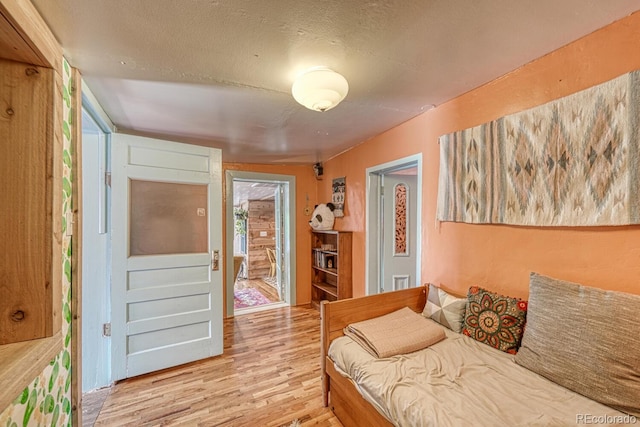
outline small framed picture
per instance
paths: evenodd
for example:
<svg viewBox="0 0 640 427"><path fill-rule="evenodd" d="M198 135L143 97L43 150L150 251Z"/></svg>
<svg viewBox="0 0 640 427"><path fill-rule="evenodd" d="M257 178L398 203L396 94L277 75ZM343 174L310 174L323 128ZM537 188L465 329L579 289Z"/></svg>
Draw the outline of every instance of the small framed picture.
<svg viewBox="0 0 640 427"><path fill-rule="evenodd" d="M346 177L341 177L333 179L332 188L332 202L335 207L334 212L333 211L335 217L344 217L344 211L346 192Z"/></svg>

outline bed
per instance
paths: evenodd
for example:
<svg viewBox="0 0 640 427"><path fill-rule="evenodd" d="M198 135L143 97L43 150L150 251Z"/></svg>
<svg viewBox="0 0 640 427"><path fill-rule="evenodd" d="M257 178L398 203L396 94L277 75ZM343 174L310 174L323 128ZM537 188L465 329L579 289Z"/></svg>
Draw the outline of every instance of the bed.
<svg viewBox="0 0 640 427"><path fill-rule="evenodd" d="M337 372L332 360L328 358L329 346L334 339L344 336L344 328L352 323L387 314L407 306L414 311L420 312L426 303L427 287L419 287L390 293L359 298L343 300L332 302L323 301L321 305L321 368L323 399L324 406L329 406L345 427L366 425L372 427L393 425L368 402L360 394L353 383L346 377Z"/></svg>
<svg viewBox="0 0 640 427"><path fill-rule="evenodd" d="M607 367L596 373L605 377L627 376L620 387L623 401L599 399L600 393L596 379L595 384L587 384L598 396L597 400L604 400L609 406L566 387L581 389L565 383L561 377L557 383L548 379L554 377L542 372L547 378L515 362L516 356L492 348L456 332L446 331L446 340L411 354L377 359L344 334L344 327L354 323L391 313L407 306L416 313L422 312L427 297L427 286L379 295L321 304L322 369L323 399L345 426L568 425L598 421L602 424L634 424L640 402L640 346L635 341L612 365L626 367L622 376ZM626 300L616 300L616 307L622 306L630 309L631 318L621 326L638 329L635 314L640 307L640 296L631 296ZM609 390L614 398L619 384L609 380L601 386ZM587 365L607 365L587 355L583 357ZM525 360L530 353L544 355L545 348L522 352ZM602 347L616 346L621 342L603 343ZM603 293L604 300L611 300L611 293ZM591 318L588 323L604 331ZM585 293L583 288L576 289L578 297ZM544 357L553 366L553 355ZM552 299L567 302L556 295L550 295ZM569 345L584 354L579 345ZM558 289L556 281L548 289ZM569 310L569 315L574 318L577 315ZM587 378L589 375L569 375ZM581 364L570 361L571 366ZM531 333L536 333L537 323ZM579 331L578 337L586 333ZM609 332L604 335L608 341Z"/></svg>

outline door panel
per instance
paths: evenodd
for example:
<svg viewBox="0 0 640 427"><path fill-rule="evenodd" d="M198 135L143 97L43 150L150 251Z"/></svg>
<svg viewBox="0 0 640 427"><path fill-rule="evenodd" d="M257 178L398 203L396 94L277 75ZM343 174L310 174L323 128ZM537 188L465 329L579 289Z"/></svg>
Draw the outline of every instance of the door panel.
<svg viewBox="0 0 640 427"><path fill-rule="evenodd" d="M391 289L387 289L387 291L393 291L407 289L410 287L411 280L411 276L409 275L394 275L393 274L391 284L392 282L392 287Z"/></svg>
<svg viewBox="0 0 640 427"><path fill-rule="evenodd" d="M154 271L148 271L144 270L130 271L128 279L129 290L141 289L147 287L147 284L151 282L158 286L173 284L182 281L183 283L206 282L209 274L209 264L202 266L174 268L173 269L167 268L163 270L161 275Z"/></svg>
<svg viewBox="0 0 640 427"><path fill-rule="evenodd" d="M208 173L210 164L208 157L200 154L180 151L180 148L174 148L167 146L164 150L161 145L145 147L139 146L130 146L129 151L129 165L148 166L170 170L182 170ZM152 140L164 144L168 141ZM118 135L119 138L126 135ZM168 143L172 145L178 143Z"/></svg>
<svg viewBox="0 0 640 427"><path fill-rule="evenodd" d="M417 252L415 235L417 215L417 175L410 175L389 173L383 176L383 255L382 272L384 292L398 290L416 286L416 256Z"/></svg>
<svg viewBox="0 0 640 427"><path fill-rule="evenodd" d="M222 353L222 276L220 270L212 271L212 250L221 250L221 159L219 150L145 138L115 134L113 140L112 184L113 188L113 241L112 308L113 375L116 380L170 367Z"/></svg>

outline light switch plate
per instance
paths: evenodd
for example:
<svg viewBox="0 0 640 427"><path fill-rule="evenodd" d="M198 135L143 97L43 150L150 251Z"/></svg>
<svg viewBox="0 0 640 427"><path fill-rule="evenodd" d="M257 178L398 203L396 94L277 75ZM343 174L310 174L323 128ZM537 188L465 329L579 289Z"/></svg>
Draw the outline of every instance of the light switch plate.
<svg viewBox="0 0 640 427"><path fill-rule="evenodd" d="M72 236L73 234L73 221L74 219L73 212L69 211L67 211L65 215L66 225L65 235L68 236Z"/></svg>

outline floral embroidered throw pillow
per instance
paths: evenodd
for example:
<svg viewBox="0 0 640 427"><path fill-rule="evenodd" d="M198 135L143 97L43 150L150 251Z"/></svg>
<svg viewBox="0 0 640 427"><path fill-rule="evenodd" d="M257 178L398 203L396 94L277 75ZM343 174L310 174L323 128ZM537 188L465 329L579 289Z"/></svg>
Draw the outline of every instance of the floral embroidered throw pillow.
<svg viewBox="0 0 640 427"><path fill-rule="evenodd" d="M527 302L519 299L507 297L473 286L468 291L464 325L462 333L476 340L508 353L515 354L521 343L526 318Z"/></svg>

